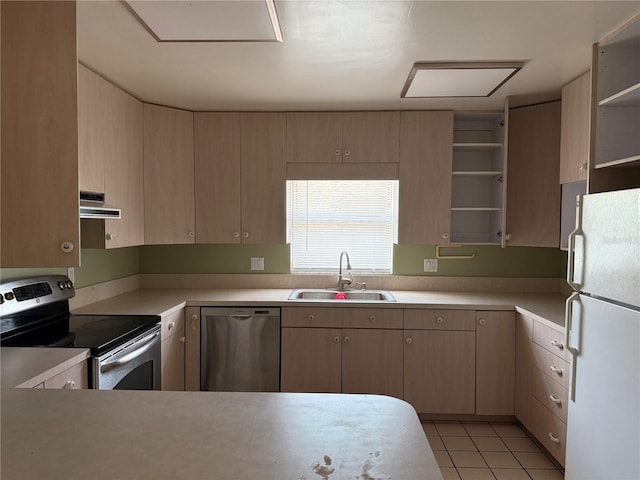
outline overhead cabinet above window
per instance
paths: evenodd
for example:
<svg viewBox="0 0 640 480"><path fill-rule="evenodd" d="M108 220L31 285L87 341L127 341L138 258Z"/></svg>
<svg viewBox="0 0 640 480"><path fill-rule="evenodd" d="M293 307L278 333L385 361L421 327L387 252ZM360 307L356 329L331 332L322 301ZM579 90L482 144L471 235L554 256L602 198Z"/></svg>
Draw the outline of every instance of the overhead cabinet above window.
<svg viewBox="0 0 640 480"><path fill-rule="evenodd" d="M287 117L287 163L397 163L399 159L399 144L400 112L288 112Z"/></svg>

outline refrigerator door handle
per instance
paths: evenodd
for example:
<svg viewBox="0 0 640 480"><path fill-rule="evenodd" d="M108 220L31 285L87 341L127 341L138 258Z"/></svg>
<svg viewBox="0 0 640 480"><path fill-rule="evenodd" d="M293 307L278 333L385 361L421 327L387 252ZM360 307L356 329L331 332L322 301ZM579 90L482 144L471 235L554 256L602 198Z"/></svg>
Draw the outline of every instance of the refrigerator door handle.
<svg viewBox="0 0 640 480"><path fill-rule="evenodd" d="M576 328L574 328L574 303L578 303L580 306L580 292L575 292L566 300L565 317L565 345L572 357L570 368L570 399L575 402L576 365L579 352L579 328L580 316L578 315Z"/></svg>
<svg viewBox="0 0 640 480"><path fill-rule="evenodd" d="M583 238L584 237L582 229L582 195L578 195L576 201L576 229L570 233L568 239L568 259L567 278L567 282L572 289L576 291L581 290L581 283L575 281L576 243L576 238L579 237ZM580 273L580 277L582 277L582 265L580 265L581 269ZM583 248L584 242L582 242L581 249ZM580 257L582 260L582 253Z"/></svg>

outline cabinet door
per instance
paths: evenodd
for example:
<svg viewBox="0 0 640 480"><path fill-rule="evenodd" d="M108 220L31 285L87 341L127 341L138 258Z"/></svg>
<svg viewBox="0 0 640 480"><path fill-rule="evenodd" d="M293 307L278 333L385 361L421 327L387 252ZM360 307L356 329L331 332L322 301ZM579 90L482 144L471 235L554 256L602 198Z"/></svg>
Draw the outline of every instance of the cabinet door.
<svg viewBox="0 0 640 480"><path fill-rule="evenodd" d="M533 106L511 109L509 115L506 219L507 245L520 246L559 247L560 213L559 157L560 151L560 102L551 102Z"/></svg>
<svg viewBox="0 0 640 480"><path fill-rule="evenodd" d="M242 183L241 187L242 207L242 242L246 244L284 244L286 240L286 195L285 190L286 168L286 113L240 113L241 129L241 153Z"/></svg>
<svg viewBox="0 0 640 480"><path fill-rule="evenodd" d="M408 402L420 413L465 414L473 414L475 410L475 332L467 331L405 330L404 359L404 399Z"/></svg>
<svg viewBox="0 0 640 480"><path fill-rule="evenodd" d="M514 415L515 355L515 311L481 311L476 313L477 320L476 335L476 415Z"/></svg>
<svg viewBox="0 0 640 480"><path fill-rule="evenodd" d="M213 113L194 113L195 149L195 191L196 213L196 243L241 243L241 202L240 139L240 113Z"/></svg>
<svg viewBox="0 0 640 480"><path fill-rule="evenodd" d="M162 391L185 391L185 386L184 355L185 349L184 336L182 331L178 331L173 335L161 342L161 363L162 361L161 373Z"/></svg>
<svg viewBox="0 0 640 480"><path fill-rule="evenodd" d="M109 119L107 98L108 84L104 79L81 64L78 64L78 175L79 191L104 192L105 156L110 145L107 138L112 124Z"/></svg>
<svg viewBox="0 0 640 480"><path fill-rule="evenodd" d="M533 319L517 313L516 326L516 366L515 389L515 414L517 419L527 428L531 430L532 421L531 412L532 382L532 374L533 356L532 352L533 338Z"/></svg>
<svg viewBox="0 0 640 480"><path fill-rule="evenodd" d="M400 123L400 112L344 112L342 116L343 122L343 163L391 163L399 161Z"/></svg>
<svg viewBox="0 0 640 480"><path fill-rule="evenodd" d="M144 104L144 194L145 224L145 244L174 244L195 243L194 195L193 121L193 113L171 108Z"/></svg>
<svg viewBox="0 0 640 480"><path fill-rule="evenodd" d="M344 329L342 342L342 393L358 393L379 394L402 398L403 390L402 374L403 356L403 335L402 330L358 329Z"/></svg>
<svg viewBox="0 0 640 480"><path fill-rule="evenodd" d="M185 390L190 391L200 391L200 307L187 307L185 310L185 370Z"/></svg>
<svg viewBox="0 0 640 480"><path fill-rule="evenodd" d="M453 112L401 112L399 176L400 180L398 240L398 244L425 244L430 245L448 243L450 224L452 148L453 140Z"/></svg>
<svg viewBox="0 0 640 480"><path fill-rule="evenodd" d="M587 176L589 156L590 122L590 103L591 97L590 80L591 74L587 72L562 88L561 125L561 140L559 180L562 184L586 180Z"/></svg>
<svg viewBox="0 0 640 480"><path fill-rule="evenodd" d="M61 267L80 266L80 244L78 174L77 48L76 41L76 2L53 2L1 2L2 58L1 147L2 168L1 183L1 263L3 267Z"/></svg>
<svg viewBox="0 0 640 480"><path fill-rule="evenodd" d="M112 154L106 157L105 170L105 196L108 203L122 209L122 218L117 220L105 220L106 248L114 248L144 245L144 227L143 156L143 106L142 102L116 87L108 83L107 98L107 106L110 121L109 142Z"/></svg>
<svg viewBox="0 0 640 480"><path fill-rule="evenodd" d="M341 393L341 365L342 333L340 329L306 328L283 328L281 334L281 392L316 392Z"/></svg>
<svg viewBox="0 0 640 480"><path fill-rule="evenodd" d="M286 159L288 163L342 163L342 113L338 112L290 112L286 114L287 130Z"/></svg>

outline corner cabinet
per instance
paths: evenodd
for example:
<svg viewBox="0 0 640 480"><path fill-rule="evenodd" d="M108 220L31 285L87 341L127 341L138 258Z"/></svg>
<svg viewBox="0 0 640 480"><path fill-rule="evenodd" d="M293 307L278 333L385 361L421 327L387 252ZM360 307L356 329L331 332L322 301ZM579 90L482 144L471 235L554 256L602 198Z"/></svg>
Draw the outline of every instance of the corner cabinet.
<svg viewBox="0 0 640 480"><path fill-rule="evenodd" d="M507 124L507 109L503 112L456 112L454 117L453 134L453 158L451 172L451 214L450 241L454 243L495 244L503 244L505 191L505 183Z"/></svg>
<svg viewBox="0 0 640 480"><path fill-rule="evenodd" d="M418 111L414 112L401 112L400 118L399 208L398 229L398 244L418 244L429 245L449 243L450 239L451 211L450 213L453 112L437 112Z"/></svg>
<svg viewBox="0 0 640 480"><path fill-rule="evenodd" d="M148 104L144 104L144 236L146 245L163 244L186 244L195 243L193 125L193 113L188 111Z"/></svg>
<svg viewBox="0 0 640 480"><path fill-rule="evenodd" d="M200 307L185 307L185 322L184 327L185 343L184 378L186 391L200 391Z"/></svg>
<svg viewBox="0 0 640 480"><path fill-rule="evenodd" d="M163 391L185 391L185 312L183 308L177 311L162 317L161 322L161 386Z"/></svg>
<svg viewBox="0 0 640 480"><path fill-rule="evenodd" d="M78 164L77 55L76 28L76 2L47 2L1 2L1 37L2 89L1 110L2 124L1 215L1 267L63 267L80 266L80 244Z"/></svg>

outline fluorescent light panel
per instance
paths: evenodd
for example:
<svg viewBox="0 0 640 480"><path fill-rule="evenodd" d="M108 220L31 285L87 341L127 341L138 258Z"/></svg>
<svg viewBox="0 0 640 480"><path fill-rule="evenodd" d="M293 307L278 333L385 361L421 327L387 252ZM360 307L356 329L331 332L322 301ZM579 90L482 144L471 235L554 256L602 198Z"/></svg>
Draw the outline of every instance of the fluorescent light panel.
<svg viewBox="0 0 640 480"><path fill-rule="evenodd" d="M124 4L148 32L159 42L237 42L282 41L282 36L273 0L232 1L214 0L189 1L133 0L123 0Z"/></svg>
<svg viewBox="0 0 640 480"><path fill-rule="evenodd" d="M522 68L523 63L512 62L508 63L415 63L401 93L401 98L457 97L487 97L494 93L497 89Z"/></svg>

